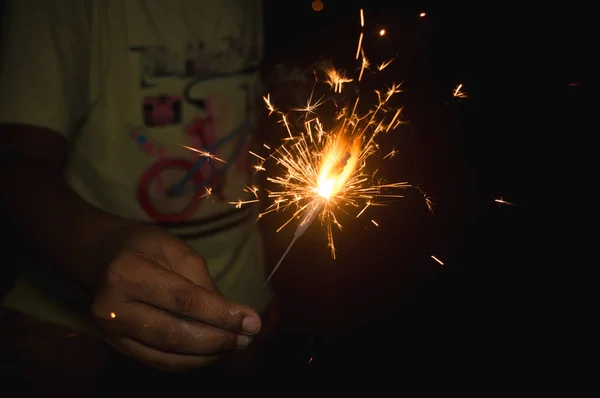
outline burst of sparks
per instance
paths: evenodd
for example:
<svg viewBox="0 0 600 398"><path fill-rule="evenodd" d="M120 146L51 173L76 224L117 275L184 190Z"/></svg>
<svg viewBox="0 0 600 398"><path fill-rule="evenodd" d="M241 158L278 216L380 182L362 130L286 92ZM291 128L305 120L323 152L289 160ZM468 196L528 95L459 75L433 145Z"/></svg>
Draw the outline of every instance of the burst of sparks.
<svg viewBox="0 0 600 398"><path fill-rule="evenodd" d="M314 88L305 106L289 110L301 113L300 121L296 123L287 116L289 112L280 110L271 102L270 95L263 97L269 114L276 114L288 133L282 144L265 156L250 152L259 162L255 169L267 172L267 181L276 187L267 193L270 203L260 217L269 213L290 210L291 216L280 226L279 231L296 219L306 219L307 214L317 209L321 223L325 226L328 244L335 259L335 248L333 234L334 228L342 229L340 214L356 214L357 219L371 206L382 205L384 201L403 197L397 189L413 188L406 182L388 183L367 170L372 158L392 159L398 152L396 148L382 158L376 139L380 134L389 132L401 124L401 108L396 108L391 105L392 98L401 91L401 84L393 83L386 91L375 91L377 102L367 110L359 111L360 97L346 96L347 104L343 107L330 96L323 96L313 101ZM324 83L336 94L342 93L345 84L354 81L342 71L328 65L315 72L317 83ZM362 31L357 51L357 59L362 56L358 82L370 65L362 46ZM255 198L245 201L230 202L237 207L259 201L255 191ZM278 172L270 173L264 165L272 158ZM335 105L331 115L320 108L326 103ZM377 69L383 71L394 59L382 63ZM364 14L361 9L361 28L364 27ZM424 194L428 207L432 207L431 201ZM375 221L370 220L376 226L380 225Z"/></svg>
<svg viewBox="0 0 600 398"><path fill-rule="evenodd" d="M460 98L468 98L467 94L465 92L461 91L463 85L462 83L458 85L453 92L453 97Z"/></svg>

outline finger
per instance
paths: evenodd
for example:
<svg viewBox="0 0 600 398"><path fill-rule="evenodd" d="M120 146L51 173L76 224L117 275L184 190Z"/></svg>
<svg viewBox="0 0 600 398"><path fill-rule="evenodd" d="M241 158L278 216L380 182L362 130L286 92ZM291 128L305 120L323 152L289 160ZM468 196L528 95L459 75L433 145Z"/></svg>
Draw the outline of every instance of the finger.
<svg viewBox="0 0 600 398"><path fill-rule="evenodd" d="M145 303L170 312L179 315L222 329L238 333L254 334L258 333L261 327L260 317L254 310L246 306L230 302L218 294L207 290L193 283L182 276L151 263L137 256L132 255L128 258L120 258L119 262L126 262L127 272L118 273L118 280L114 282L120 284L128 298Z"/></svg>
<svg viewBox="0 0 600 398"><path fill-rule="evenodd" d="M237 348L244 348L252 343L252 337L235 333L197 322L180 319L167 312L139 302L122 304L117 318L113 319L111 330L145 345L163 352L190 355L214 355L231 351Z"/></svg>
<svg viewBox="0 0 600 398"><path fill-rule="evenodd" d="M220 356L200 356L177 354L168 353L157 350L147 346L132 339L126 338L122 338L113 344L119 351L123 352L148 365L161 370L171 372L177 372L204 367L215 361Z"/></svg>

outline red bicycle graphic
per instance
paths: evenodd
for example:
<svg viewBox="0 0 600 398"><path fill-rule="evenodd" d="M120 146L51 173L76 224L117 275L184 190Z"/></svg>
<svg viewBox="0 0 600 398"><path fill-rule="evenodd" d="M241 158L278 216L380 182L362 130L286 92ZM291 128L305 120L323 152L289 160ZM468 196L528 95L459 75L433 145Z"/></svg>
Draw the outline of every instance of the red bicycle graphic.
<svg viewBox="0 0 600 398"><path fill-rule="evenodd" d="M208 189L214 197L224 201L223 192L225 185L225 174L232 165L250 137L251 130L249 125L245 122L236 129L213 144L206 147L203 150L213 153L228 142L237 137L237 141L234 149L228 158L224 159L226 163L217 162L206 157L201 157L195 161L179 158L164 158L159 160L146 170L140 181L137 194L140 205L149 216L156 220L173 223L183 222L193 216L202 202L202 197ZM160 179L168 181L176 181L168 186L164 192L165 196L161 198L151 194L153 185ZM162 210L160 204L161 199L168 202L170 211ZM164 174L169 174L171 177L165 178Z"/></svg>

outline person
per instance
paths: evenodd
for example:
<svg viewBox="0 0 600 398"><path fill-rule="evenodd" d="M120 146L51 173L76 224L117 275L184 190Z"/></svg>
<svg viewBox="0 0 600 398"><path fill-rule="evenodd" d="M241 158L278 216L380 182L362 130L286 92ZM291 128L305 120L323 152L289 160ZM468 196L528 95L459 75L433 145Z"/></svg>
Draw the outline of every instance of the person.
<svg viewBox="0 0 600 398"><path fill-rule="evenodd" d="M36 256L19 253L18 278L1 303L4 309L43 323L68 329L83 336L101 338L120 352L154 368L171 371L206 368L223 355L250 345L260 331L274 295L269 287L259 295L266 276L263 246L256 220L258 207L251 205L238 208L231 204L247 197L251 180L248 153L260 110L260 65L262 53L261 1L146 0L124 1L86 0L14 0L5 2L2 42L0 89L0 181L3 186L3 208Z"/></svg>

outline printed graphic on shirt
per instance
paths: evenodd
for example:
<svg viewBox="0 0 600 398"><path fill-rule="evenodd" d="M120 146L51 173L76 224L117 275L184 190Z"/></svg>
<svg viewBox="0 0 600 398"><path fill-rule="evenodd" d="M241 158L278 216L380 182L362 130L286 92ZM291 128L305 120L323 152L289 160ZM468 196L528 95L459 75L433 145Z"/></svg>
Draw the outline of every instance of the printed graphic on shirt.
<svg viewBox="0 0 600 398"><path fill-rule="evenodd" d="M201 41L183 44L180 49L168 49L163 46L136 46L129 49L139 54L141 104L139 109L142 114L143 126L137 126L130 131L131 141L153 160L142 173L137 187L137 199L140 206L149 217L157 222L171 224L182 224L215 215L203 212L201 207L210 205L206 198L210 195L210 203L224 203L237 200L243 186L240 181L250 179L248 151L255 126L259 100L257 83L258 57L255 35L247 35L241 27L236 37L227 36L223 38L224 50L216 53L208 53ZM217 160L183 149L181 144L214 155ZM232 179L240 188L233 197L228 187Z"/></svg>

